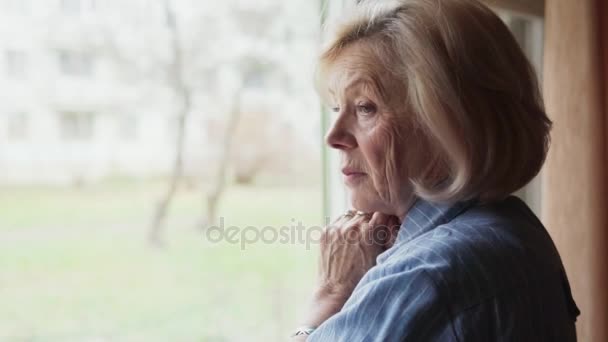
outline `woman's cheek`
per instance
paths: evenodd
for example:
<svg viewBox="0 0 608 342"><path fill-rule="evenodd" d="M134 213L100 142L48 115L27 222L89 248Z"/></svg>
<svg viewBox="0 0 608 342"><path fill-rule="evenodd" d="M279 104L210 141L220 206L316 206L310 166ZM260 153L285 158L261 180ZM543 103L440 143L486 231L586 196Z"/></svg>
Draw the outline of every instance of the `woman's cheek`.
<svg viewBox="0 0 608 342"><path fill-rule="evenodd" d="M391 184L395 175L395 165L393 149L393 143L392 132L388 128L379 127L370 132L364 144L361 145L369 165L371 169L373 183L380 197L385 201L391 201Z"/></svg>
<svg viewBox="0 0 608 342"><path fill-rule="evenodd" d="M377 175L382 163L383 155L382 139L378 134L378 130L370 130L359 139L359 146L364 157L368 168L369 168L368 172L372 173L373 175Z"/></svg>

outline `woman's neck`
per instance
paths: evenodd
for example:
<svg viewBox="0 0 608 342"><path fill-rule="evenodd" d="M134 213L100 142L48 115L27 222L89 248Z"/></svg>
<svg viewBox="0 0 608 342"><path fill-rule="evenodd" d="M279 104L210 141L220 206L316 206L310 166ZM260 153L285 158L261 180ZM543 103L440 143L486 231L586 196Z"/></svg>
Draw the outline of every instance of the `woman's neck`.
<svg viewBox="0 0 608 342"><path fill-rule="evenodd" d="M408 200L403 202L395 211L395 216L399 217L400 222L403 222L409 211L412 207L413 205L416 201L417 197L412 195L413 196L410 196Z"/></svg>

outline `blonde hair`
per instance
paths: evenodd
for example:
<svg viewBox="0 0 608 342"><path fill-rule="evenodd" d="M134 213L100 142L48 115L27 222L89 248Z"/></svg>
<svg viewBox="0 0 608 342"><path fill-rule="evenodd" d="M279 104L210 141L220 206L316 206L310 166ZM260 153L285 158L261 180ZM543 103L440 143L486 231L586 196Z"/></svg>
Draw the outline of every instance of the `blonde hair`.
<svg viewBox="0 0 608 342"><path fill-rule="evenodd" d="M438 183L430 174L412 175L411 180L417 195L427 200L451 202L476 198L487 201L503 198L524 186L541 170L548 148L551 123L545 112L535 73L511 33L496 14L476 0L378 0L361 2L331 28L330 38L319 59L317 87L322 96L327 91L326 76L333 63L347 46L359 41L376 58L376 62L395 78L403 88L390 96L405 97L406 108L397 109L402 113L409 113L435 150L429 158L429 165L442 165L444 181Z"/></svg>

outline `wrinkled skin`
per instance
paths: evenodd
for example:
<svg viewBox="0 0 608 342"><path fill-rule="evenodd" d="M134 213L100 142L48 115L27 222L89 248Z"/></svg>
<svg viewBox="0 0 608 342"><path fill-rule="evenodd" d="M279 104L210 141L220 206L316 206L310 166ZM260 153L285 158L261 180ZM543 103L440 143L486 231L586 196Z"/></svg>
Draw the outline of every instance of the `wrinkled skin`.
<svg viewBox="0 0 608 342"><path fill-rule="evenodd" d="M334 122L326 136L327 145L340 151L345 180L354 208L368 214L339 218L324 231L320 246L318 287L315 291L305 324L316 326L339 311L365 273L373 266L378 255L392 246L401 223L414 200L413 187L409 180L412 175L420 174L429 150L422 136L408 118L402 88L394 82L389 72L378 67L383 65L372 56L362 43L352 43L337 59L328 78L329 89L334 113Z"/></svg>

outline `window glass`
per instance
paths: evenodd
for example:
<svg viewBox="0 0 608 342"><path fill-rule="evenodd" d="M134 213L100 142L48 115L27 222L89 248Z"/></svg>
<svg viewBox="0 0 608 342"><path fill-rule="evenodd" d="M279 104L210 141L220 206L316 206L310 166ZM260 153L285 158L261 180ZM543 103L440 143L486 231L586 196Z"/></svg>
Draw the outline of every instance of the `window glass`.
<svg viewBox="0 0 608 342"><path fill-rule="evenodd" d="M90 54L81 52L65 50L58 50L58 58L59 68L61 72L65 75L72 76L91 76L93 72L93 58Z"/></svg>
<svg viewBox="0 0 608 342"><path fill-rule="evenodd" d="M21 50L7 49L4 54L5 60L5 69L7 77L16 78L22 78L26 75L27 61L27 57L25 52Z"/></svg>
<svg viewBox="0 0 608 342"><path fill-rule="evenodd" d="M26 139L28 134L28 118L26 113L20 112L16 112L18 113L13 113L8 116L7 131L7 136L9 140L17 141Z"/></svg>
<svg viewBox="0 0 608 342"><path fill-rule="evenodd" d="M60 113L60 121L61 137L66 140L89 140L93 138L94 123L94 116L92 113L84 112L65 111Z"/></svg>
<svg viewBox="0 0 608 342"><path fill-rule="evenodd" d="M0 341L267 341L284 340L299 320L315 278L316 252L315 235L323 225L320 104L313 87L314 63L320 40L320 4L309 0L258 0L254 1L148 0L57 0L36 2L30 12L0 11L0 58L8 56L5 69L26 71L28 78L0 77L0 113L28 107L26 119L15 118L9 129L15 137L27 134L27 145L3 138L0 150ZM2 55L3 51L16 51L17 46L28 54Z"/></svg>

